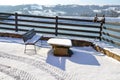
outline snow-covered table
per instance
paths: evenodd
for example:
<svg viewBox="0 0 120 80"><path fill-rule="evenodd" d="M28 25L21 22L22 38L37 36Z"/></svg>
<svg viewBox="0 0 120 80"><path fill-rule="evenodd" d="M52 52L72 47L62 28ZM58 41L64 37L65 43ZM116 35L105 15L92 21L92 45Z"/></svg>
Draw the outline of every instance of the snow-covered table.
<svg viewBox="0 0 120 80"><path fill-rule="evenodd" d="M56 38L52 38L47 41L51 46L52 44L52 48L55 56L71 56L70 50L69 49L72 45L72 43L70 39L64 39Z"/></svg>

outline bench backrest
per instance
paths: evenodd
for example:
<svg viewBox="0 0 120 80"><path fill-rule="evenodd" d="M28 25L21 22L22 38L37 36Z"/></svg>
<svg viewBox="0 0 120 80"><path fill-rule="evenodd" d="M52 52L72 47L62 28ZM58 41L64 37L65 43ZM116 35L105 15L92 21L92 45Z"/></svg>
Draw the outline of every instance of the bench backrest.
<svg viewBox="0 0 120 80"><path fill-rule="evenodd" d="M32 29L28 31L24 34L23 35L23 41L25 42L29 39L30 39L36 34L34 29Z"/></svg>

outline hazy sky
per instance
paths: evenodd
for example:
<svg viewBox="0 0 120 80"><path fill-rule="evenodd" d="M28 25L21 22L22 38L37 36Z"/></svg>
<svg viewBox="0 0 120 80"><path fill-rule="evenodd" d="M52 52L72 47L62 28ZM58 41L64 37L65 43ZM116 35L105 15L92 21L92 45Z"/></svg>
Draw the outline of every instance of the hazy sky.
<svg viewBox="0 0 120 80"><path fill-rule="evenodd" d="M55 5L60 4L64 5L69 4L73 4L86 5L94 5L92 4L97 5L104 5L108 4L113 5L120 5L120 0L0 0L0 5L14 5L27 4L34 4L47 5Z"/></svg>

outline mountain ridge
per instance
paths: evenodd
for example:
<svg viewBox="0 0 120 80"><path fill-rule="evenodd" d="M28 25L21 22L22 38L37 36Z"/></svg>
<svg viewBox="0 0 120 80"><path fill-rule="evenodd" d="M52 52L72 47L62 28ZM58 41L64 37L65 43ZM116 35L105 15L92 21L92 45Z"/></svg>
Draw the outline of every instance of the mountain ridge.
<svg viewBox="0 0 120 80"><path fill-rule="evenodd" d="M24 14L37 15L52 16L77 16L88 17L92 17L96 15L94 14L98 14L98 16L102 16L103 14L107 17L120 17L120 5L105 5L101 6L97 5L74 5L76 4L72 5L50 5L52 6L48 5L49 6L43 5L32 4L28 4L26 5L22 5L10 6L6 6L4 5L0 6L0 12L16 13L16 12L20 14Z"/></svg>

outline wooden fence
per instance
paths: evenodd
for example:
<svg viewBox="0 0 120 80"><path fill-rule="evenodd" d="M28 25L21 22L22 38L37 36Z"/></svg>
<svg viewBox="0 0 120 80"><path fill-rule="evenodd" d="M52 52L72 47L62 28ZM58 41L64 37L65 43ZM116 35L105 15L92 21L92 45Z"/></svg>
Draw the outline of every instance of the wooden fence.
<svg viewBox="0 0 120 80"><path fill-rule="evenodd" d="M120 46L120 24L119 26L117 25L118 26L114 25L111 27L105 26L103 27L104 31L101 33L103 34L102 38L103 40L111 43L116 45ZM112 24L111 23L111 25L112 25Z"/></svg>
<svg viewBox="0 0 120 80"><path fill-rule="evenodd" d="M7 30L19 32L20 31L27 31L32 28L34 28L35 29L37 33L45 34L46 35L51 35L49 34L56 36L64 36L68 37L68 36L72 38L72 37L83 38L88 38L93 39L98 38L96 39L102 40L102 37L103 25L105 21L105 17L103 15L103 19L99 20L97 20L97 16L93 19L84 19L74 18L60 17L56 16L54 17L44 16L28 15L20 14L14 13L16 14L8 13L0 13L0 30L4 30L5 31Z"/></svg>

